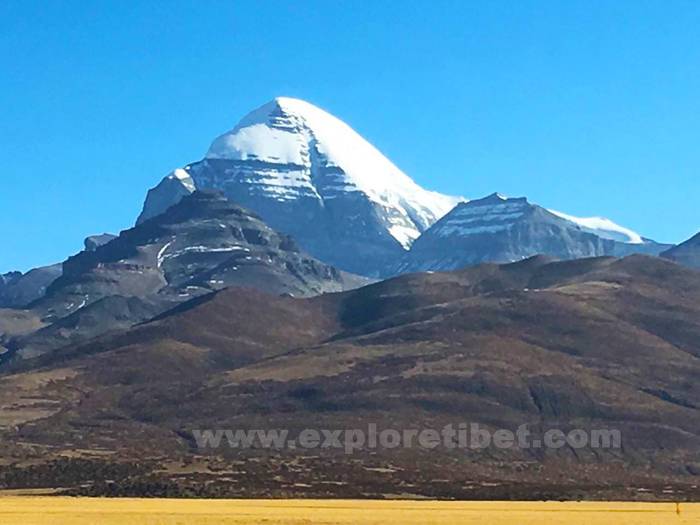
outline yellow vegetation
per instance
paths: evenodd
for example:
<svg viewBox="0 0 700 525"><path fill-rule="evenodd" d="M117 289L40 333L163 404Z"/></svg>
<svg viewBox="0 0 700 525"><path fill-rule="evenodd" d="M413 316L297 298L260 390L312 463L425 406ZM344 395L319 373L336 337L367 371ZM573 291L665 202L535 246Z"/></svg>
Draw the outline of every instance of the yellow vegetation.
<svg viewBox="0 0 700 525"><path fill-rule="evenodd" d="M676 504L624 503L488 502L375 501L339 500L190 500L126 499L101 499L50 497L0 497L0 525L237 525L241 524L292 525L308 524L379 525L483 524L492 525L545 525L549 524L590 525L607 524L622 525L699 524L700 520L700 504L681 504L678 513Z"/></svg>

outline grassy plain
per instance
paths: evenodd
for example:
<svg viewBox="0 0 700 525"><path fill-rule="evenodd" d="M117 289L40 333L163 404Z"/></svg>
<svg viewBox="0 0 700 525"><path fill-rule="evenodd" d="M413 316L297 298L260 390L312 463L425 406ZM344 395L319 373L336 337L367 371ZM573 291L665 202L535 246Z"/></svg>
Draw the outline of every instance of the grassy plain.
<svg viewBox="0 0 700 525"><path fill-rule="evenodd" d="M680 514L675 504L663 503L629 503L487 502L381 501L345 500L188 500L67 498L63 497L7 497L0 497L0 524L5 525L247 525L255 524L278 525L322 524L327 525L441 525L445 524L532 525L536 524L599 525L606 524L623 525L700 524L700 504L680 504Z"/></svg>

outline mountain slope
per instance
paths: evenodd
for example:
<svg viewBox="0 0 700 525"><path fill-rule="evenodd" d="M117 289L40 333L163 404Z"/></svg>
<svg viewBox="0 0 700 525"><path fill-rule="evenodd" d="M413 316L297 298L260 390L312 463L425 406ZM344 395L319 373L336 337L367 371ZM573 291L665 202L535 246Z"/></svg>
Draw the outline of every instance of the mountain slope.
<svg viewBox="0 0 700 525"><path fill-rule="evenodd" d="M218 194L196 191L160 215L120 234L117 238L71 257L63 265L63 275L50 286L45 296L31 307L47 326L14 342L17 356L28 357L111 330L127 327L183 302L231 286L258 288L270 293L304 296L346 289L365 283L365 279L343 273L301 252L290 238L274 231L257 217Z"/></svg>
<svg viewBox="0 0 700 525"><path fill-rule="evenodd" d="M661 256L687 266L695 268L700 268L700 233L699 233L690 239L662 253Z"/></svg>
<svg viewBox="0 0 700 525"><path fill-rule="evenodd" d="M62 275L62 263L35 268L24 273L18 272L11 272L0 276L0 308L11 308L15 309L27 307L33 302L42 298L51 284ZM111 240L116 236L106 233L87 237L84 241L85 249L90 251Z"/></svg>
<svg viewBox="0 0 700 525"><path fill-rule="evenodd" d="M305 250L325 262L354 273L376 276L391 261L402 254L420 234L455 205L459 199L424 190L402 172L376 149L342 121L304 101L280 96L244 117L236 127L213 142L204 160L176 170L149 192L139 222L155 216L196 188L213 188L221 190L232 200L255 211L274 228L293 236Z"/></svg>
<svg viewBox="0 0 700 525"><path fill-rule="evenodd" d="M506 198L496 193L482 199L461 203L424 233L413 245L410 250L396 267L396 273L435 270L449 270L485 262L513 262L539 254L550 256L559 259L571 259L609 255L625 255L633 253L643 253L656 254L666 246L642 239L637 235L606 220L581 219L548 210L528 202L526 198Z"/></svg>
<svg viewBox="0 0 700 525"><path fill-rule="evenodd" d="M81 450L97 473L107 451L110 464L139 462L146 470L106 485L99 476L83 475L81 493L141 495L166 485L170 493L247 497L260 496L376 497L395 494L449 498L623 498L697 499L700 394L696 380L700 371L700 273L660 259L634 255L622 260L608 257L555 262L539 257L507 265L487 264L455 272L407 275L352 291L304 299L267 296L257 291L225 290L187 304L145 325L26 362L22 372L0 376L6 399L0 410L0 433L7 457L44 463L68 451ZM515 429L526 423L536 437L548 429L618 429L623 437L622 449L453 448L361 448L349 455L342 449L198 449L192 437L192 429L289 429L293 436L302 429L364 429L373 422L381 429L436 429L465 422L491 429ZM36 476L50 485L57 468L36 469Z"/></svg>
<svg viewBox="0 0 700 525"><path fill-rule="evenodd" d="M6 274L0 275L0 308L21 308L26 306L43 296L46 290L61 274L61 264L55 264L47 266L33 269L23 274L20 272L13 272Z"/></svg>

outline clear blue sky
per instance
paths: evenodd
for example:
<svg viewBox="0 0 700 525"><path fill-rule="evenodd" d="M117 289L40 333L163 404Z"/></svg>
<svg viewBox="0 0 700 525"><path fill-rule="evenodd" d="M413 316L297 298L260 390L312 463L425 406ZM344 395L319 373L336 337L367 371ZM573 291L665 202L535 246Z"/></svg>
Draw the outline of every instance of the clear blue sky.
<svg viewBox="0 0 700 525"><path fill-rule="evenodd" d="M426 188L475 198L498 190L576 215L603 215L660 241L680 242L700 229L700 1L637 0L531 1L268 1L114 2L4 0L0 5L0 155L2 160L0 272L59 261L79 249L85 235L127 228L137 216L147 189L173 168L201 158L214 136L232 127L243 114L279 94L307 99L348 122Z"/></svg>

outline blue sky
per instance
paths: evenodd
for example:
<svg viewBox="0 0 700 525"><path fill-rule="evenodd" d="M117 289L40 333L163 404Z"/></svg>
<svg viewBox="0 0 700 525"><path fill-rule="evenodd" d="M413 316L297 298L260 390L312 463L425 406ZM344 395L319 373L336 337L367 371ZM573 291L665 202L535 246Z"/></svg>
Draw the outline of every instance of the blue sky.
<svg viewBox="0 0 700 525"><path fill-rule="evenodd" d="M474 198L498 191L577 215L603 215L658 241L679 242L700 230L700 1L426 1L272 1L110 2L6 0L0 4L0 154L2 158L0 272L59 261L80 248L85 235L129 228L140 210L146 190L172 169L202 157L213 137L233 126L242 115L277 95L305 98L345 120L424 187Z"/></svg>

